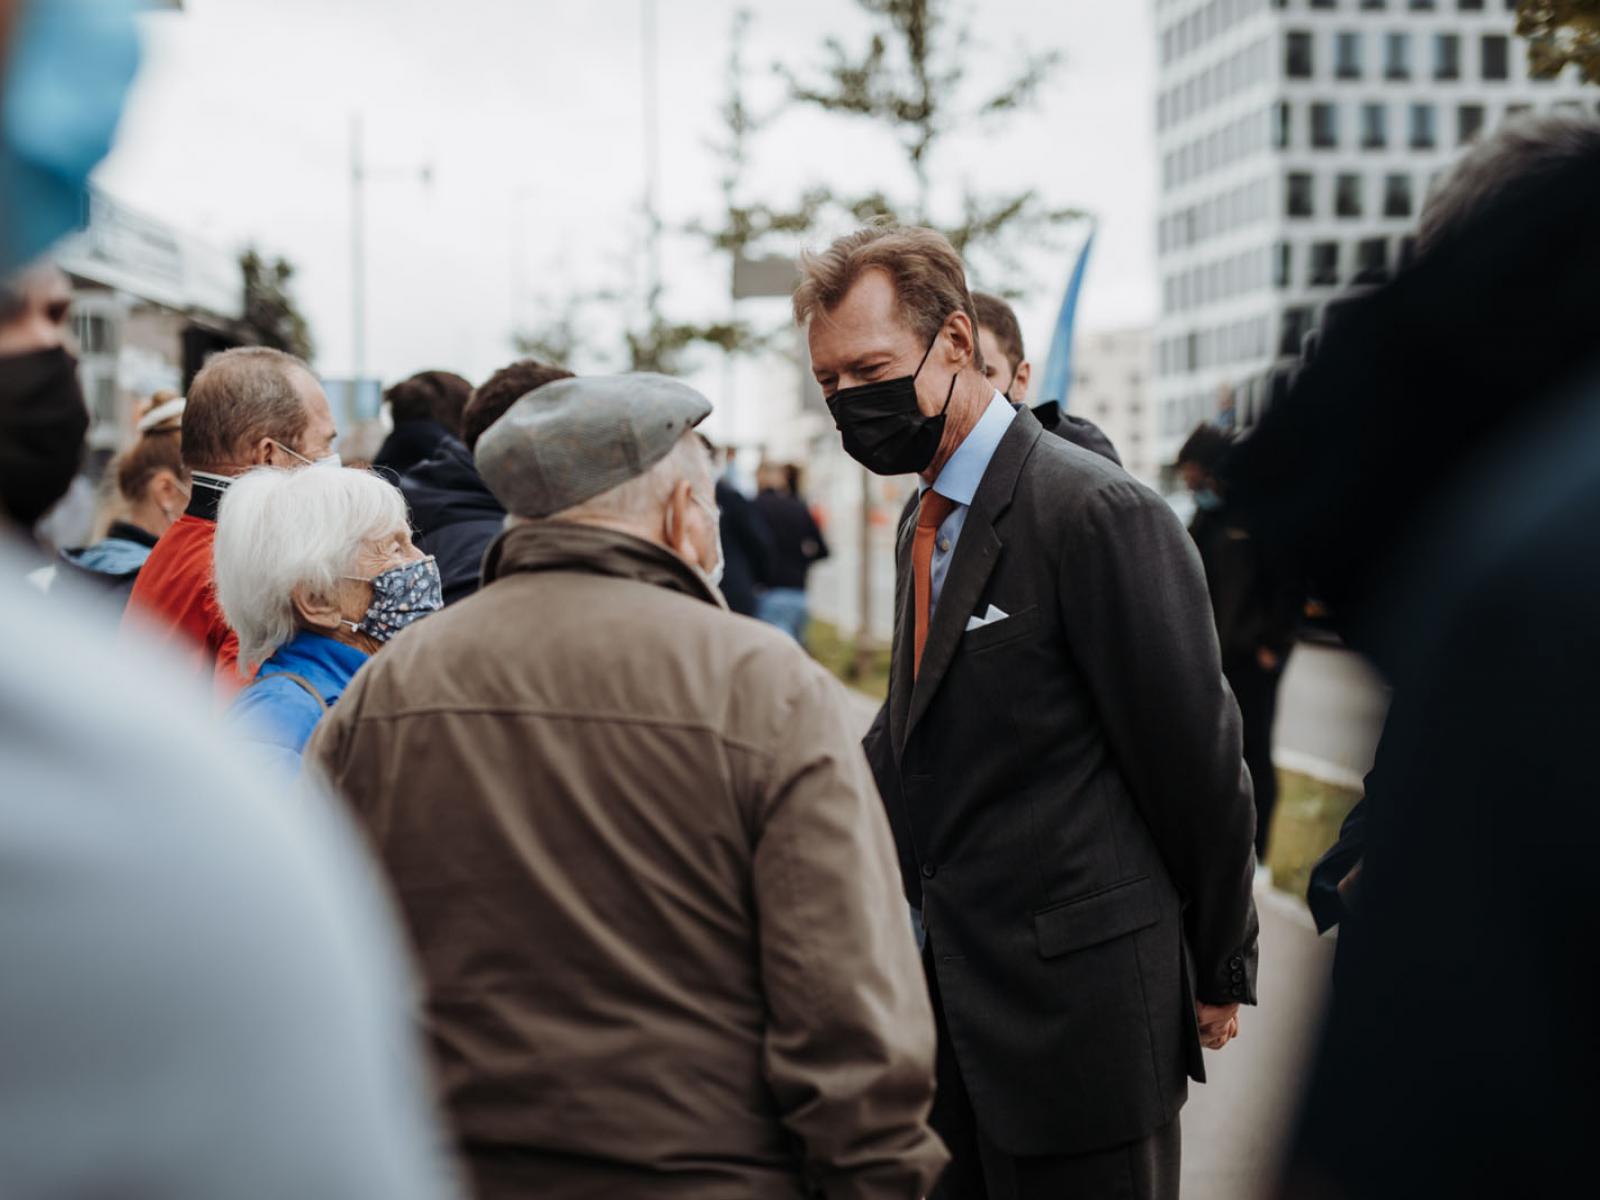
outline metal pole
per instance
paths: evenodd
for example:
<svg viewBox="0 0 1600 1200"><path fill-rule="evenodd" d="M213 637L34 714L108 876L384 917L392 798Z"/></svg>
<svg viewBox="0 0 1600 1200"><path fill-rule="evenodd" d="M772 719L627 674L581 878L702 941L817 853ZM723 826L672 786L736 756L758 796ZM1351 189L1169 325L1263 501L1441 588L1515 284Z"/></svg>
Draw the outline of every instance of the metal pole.
<svg viewBox="0 0 1600 1200"><path fill-rule="evenodd" d="M655 0L641 0L643 104L645 147L645 203L647 222L647 291L649 315L655 319L662 285L660 246L659 187L660 175L659 78L658 44Z"/></svg>
<svg viewBox="0 0 1600 1200"><path fill-rule="evenodd" d="M364 200L365 170L363 160L363 136L362 119L359 111L351 114L350 133L351 212L350 217L351 250L352 379L359 382L366 370L365 321L365 204Z"/></svg>

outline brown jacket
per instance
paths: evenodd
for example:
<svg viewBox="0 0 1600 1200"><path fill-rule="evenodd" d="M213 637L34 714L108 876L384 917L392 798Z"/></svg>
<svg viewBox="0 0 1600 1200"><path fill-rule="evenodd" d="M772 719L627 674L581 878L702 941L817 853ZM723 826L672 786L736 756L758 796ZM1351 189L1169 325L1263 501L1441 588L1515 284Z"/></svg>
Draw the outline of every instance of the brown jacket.
<svg viewBox="0 0 1600 1200"><path fill-rule="evenodd" d="M307 747L362 822L396 890L426 978L426 1020L446 1105L480 1196L797 1197L813 1188L838 1198L923 1196L947 1157L929 1126L935 1039L924 983L897 883L893 843L838 685L779 633L724 611L696 573L668 551L619 532L544 521L511 529L488 552L483 591L407 631L364 669Z"/></svg>

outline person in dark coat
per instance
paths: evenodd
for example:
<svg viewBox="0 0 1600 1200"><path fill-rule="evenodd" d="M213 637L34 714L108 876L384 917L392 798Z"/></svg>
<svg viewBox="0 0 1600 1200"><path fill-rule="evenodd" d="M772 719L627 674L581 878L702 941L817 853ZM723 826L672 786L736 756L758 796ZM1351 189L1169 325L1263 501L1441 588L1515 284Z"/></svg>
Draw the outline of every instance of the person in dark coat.
<svg viewBox="0 0 1600 1200"><path fill-rule="evenodd" d="M731 610L746 616L756 617L758 609L757 588L767 584L772 570L773 539L764 517L755 504L723 476L718 476L715 486L715 496L720 514L720 530L724 560L724 573L719 586Z"/></svg>
<svg viewBox="0 0 1600 1200"><path fill-rule="evenodd" d="M1600 338L1594 318L1594 280L1600 277L1600 124L1586 118L1513 122L1475 148L1437 190L1422 220L1417 260L1329 327L1290 395L1223 464L1231 495L1260 537L1298 559L1350 643L1365 650L1395 689L1365 808L1357 892L1359 955L1342 965L1281 1193L1283 1197L1566 1196L1592 1172L1591 1132L1600 1122L1600 1047L1593 1017L1600 921L1591 881L1600 846L1592 745L1600 720L1600 646L1593 629L1600 602Z"/></svg>
<svg viewBox="0 0 1600 1200"><path fill-rule="evenodd" d="M385 395L395 425L372 460L373 467L401 476L435 452L446 437L461 437L463 410L473 390L469 381L451 372L430 369L414 375L390 387Z"/></svg>
<svg viewBox="0 0 1600 1200"><path fill-rule="evenodd" d="M1278 790L1272 755L1272 737L1281 678L1295 640L1300 604L1296 591L1283 572L1276 570L1239 520L1230 513L1215 471L1233 442L1228 432L1211 425L1200 425L1187 440L1177 457L1177 469L1195 498L1196 510L1189 529L1204 563L1221 650L1224 672L1239 704L1243 723L1245 760L1251 771L1256 812L1255 848L1258 861L1264 862Z"/></svg>
<svg viewBox="0 0 1600 1200"><path fill-rule="evenodd" d="M771 571L765 588L758 597L758 615L762 620L784 630L803 646L809 619L806 586L811 565L828 557L830 552L822 530L798 490L798 470L778 464L766 463L758 471L759 493L753 502L772 535Z"/></svg>
<svg viewBox="0 0 1600 1200"><path fill-rule="evenodd" d="M472 453L480 436L521 397L553 380L572 377L566 369L526 358L501 369L473 391L460 416L461 437L447 436L440 440L431 454L400 477L399 486L409 508L419 549L437 559L443 583L444 602L447 606L477 591L484 552L503 529L505 511L480 478Z"/></svg>
<svg viewBox="0 0 1600 1200"><path fill-rule="evenodd" d="M849 454L878 475L917 474L920 501L898 531L895 632L888 700L864 743L896 836L906 899L920 912L940 1047L933 1124L954 1153L935 1198L1102 1196L1171 1200L1179 1194L1180 1112L1190 1079L1204 1079L1202 1048L1221 1049L1238 1033L1240 1005L1254 1002L1257 922L1253 901L1252 806L1237 709L1224 680L1199 555L1167 504L1111 462L1052 436L985 378L963 264L947 240L932 230L873 226L803 258L794 314L807 328L812 367Z"/></svg>
<svg viewBox="0 0 1600 1200"><path fill-rule="evenodd" d="M1015 406L1026 406L1031 383L1032 365L1027 359L1019 322L1012 307L1000 297L985 292L972 292L972 298L978 319L978 334L986 378ZM1099 455L1121 467L1121 459L1109 437L1091 421L1064 411L1060 400L1051 399L1032 409L1033 414L1047 432Z"/></svg>

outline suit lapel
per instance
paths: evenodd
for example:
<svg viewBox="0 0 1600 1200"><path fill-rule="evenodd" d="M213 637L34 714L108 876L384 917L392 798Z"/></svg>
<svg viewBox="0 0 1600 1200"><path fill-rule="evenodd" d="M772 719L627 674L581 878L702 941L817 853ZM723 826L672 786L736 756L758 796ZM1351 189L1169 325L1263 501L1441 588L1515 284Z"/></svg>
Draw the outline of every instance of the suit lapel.
<svg viewBox="0 0 1600 1200"><path fill-rule="evenodd" d="M1010 505L1022 466L1044 430L1026 410L1018 414L997 447L973 499L931 620L921 668L911 689L910 708L897 748L901 749L930 704L953 659L966 626L1004 549L993 525ZM906 675L910 675L910 652L903 644L897 657L906 659Z"/></svg>

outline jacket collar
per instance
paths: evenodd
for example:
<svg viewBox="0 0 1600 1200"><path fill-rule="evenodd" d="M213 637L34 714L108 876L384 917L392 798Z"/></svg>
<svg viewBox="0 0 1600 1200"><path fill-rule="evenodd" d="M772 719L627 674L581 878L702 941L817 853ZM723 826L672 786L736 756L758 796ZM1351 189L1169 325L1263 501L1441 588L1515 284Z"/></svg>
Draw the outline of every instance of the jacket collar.
<svg viewBox="0 0 1600 1200"><path fill-rule="evenodd" d="M911 731L926 712L939 685L954 658L962 634L1004 549L994 523L1010 507L1022 469L1045 430L1029 412L1019 412L1008 426L979 483L929 627L921 669L913 680L911 656L901 634L912 627L910 583L902 587L890 692L891 735L897 754L902 751ZM909 541L902 530L900 552L905 562L898 573L905 581L910 578Z"/></svg>
<svg viewBox="0 0 1600 1200"><path fill-rule="evenodd" d="M232 478L198 470L191 473L191 494L190 501L185 510L185 515L192 516L215 523L223 494L232 483Z"/></svg>
<svg viewBox="0 0 1600 1200"><path fill-rule="evenodd" d="M482 578L484 586L513 574L552 571L585 573L628 579L679 592L725 609L726 601L695 569L664 547L623 532L574 522L541 520L514 526L500 535L491 545L485 557Z"/></svg>
<svg viewBox="0 0 1600 1200"><path fill-rule="evenodd" d="M337 700L345 687L369 658L366 652L322 634L300 629L292 638L277 649L261 666L259 678L281 673L298 674L316 686L330 705Z"/></svg>

